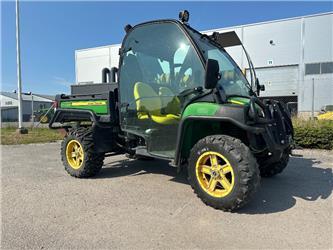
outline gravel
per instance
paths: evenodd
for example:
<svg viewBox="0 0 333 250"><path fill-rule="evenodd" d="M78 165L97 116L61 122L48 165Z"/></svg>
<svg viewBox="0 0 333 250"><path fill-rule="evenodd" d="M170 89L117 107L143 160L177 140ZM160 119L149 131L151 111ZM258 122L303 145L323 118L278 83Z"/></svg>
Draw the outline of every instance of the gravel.
<svg viewBox="0 0 333 250"><path fill-rule="evenodd" d="M226 248L249 249L284 249L288 248L307 249L332 249L332 181L333 151L297 150L292 158L288 167L282 174L270 179L262 179L261 188L252 201L245 207L233 213L223 212L204 205L194 194L183 175L179 175L166 161L138 161L128 160L123 156L117 156L106 159L104 168L95 178L85 179L77 179L69 176L65 171L60 160L60 143L43 144L2 146L1 205L2 220L1 249L25 248L32 249L64 248L97 249L107 248L118 249L218 249Z"/></svg>

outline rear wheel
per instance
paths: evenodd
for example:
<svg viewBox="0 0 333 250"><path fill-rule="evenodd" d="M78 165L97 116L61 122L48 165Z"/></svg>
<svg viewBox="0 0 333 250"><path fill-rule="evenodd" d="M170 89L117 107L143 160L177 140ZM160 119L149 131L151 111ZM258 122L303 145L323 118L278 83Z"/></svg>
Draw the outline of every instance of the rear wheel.
<svg viewBox="0 0 333 250"><path fill-rule="evenodd" d="M231 211L239 208L248 202L259 186L260 181L259 170L255 159L248 148L239 139L224 135L216 135L203 138L192 148L188 168L188 179L194 191L203 202L212 207L226 211Z"/></svg>
<svg viewBox="0 0 333 250"><path fill-rule="evenodd" d="M96 175L99 172L103 165L104 158L104 154L100 153L96 153L94 150L93 133L91 128L79 128L70 131L66 136L63 141L61 147L61 153L62 161L65 167L65 170L72 176L80 178L89 177Z"/></svg>
<svg viewBox="0 0 333 250"><path fill-rule="evenodd" d="M48 116L44 116L44 115L40 117L40 122L43 123L48 123L49 119Z"/></svg>

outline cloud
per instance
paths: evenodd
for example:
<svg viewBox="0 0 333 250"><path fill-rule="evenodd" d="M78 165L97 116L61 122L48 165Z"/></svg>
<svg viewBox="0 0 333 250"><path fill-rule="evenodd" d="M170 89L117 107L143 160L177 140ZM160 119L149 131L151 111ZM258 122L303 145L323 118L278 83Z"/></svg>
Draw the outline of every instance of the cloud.
<svg viewBox="0 0 333 250"><path fill-rule="evenodd" d="M12 91L16 89L17 87L18 86L14 83L2 82L0 84L0 90L2 91L6 90L8 91Z"/></svg>
<svg viewBox="0 0 333 250"><path fill-rule="evenodd" d="M62 77L54 76L53 79L54 77L54 82L63 86L70 87L73 83L69 81Z"/></svg>

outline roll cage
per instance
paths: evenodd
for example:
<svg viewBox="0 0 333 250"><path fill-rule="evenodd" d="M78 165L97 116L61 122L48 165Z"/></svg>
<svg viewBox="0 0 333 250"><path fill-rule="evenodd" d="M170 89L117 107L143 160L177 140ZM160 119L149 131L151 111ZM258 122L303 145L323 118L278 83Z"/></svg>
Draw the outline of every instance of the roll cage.
<svg viewBox="0 0 333 250"><path fill-rule="evenodd" d="M123 55L127 52L124 47L126 41L129 34L135 29L146 25L164 23L173 23L177 25L183 32L189 40L194 48L205 70L206 70L206 60L201 49L195 40L192 36L189 31L191 31L203 37L208 39L210 43L220 49L224 52L229 55L229 60L232 60L234 62L232 57L228 53L224 47L241 46L244 52L248 62L250 73L250 77L251 83L249 84L250 90L250 96L256 96L256 92L253 89L256 83L257 79L256 73L254 68L253 63L249 55L244 46L237 35L235 31L222 33L215 32L211 35L203 34L190 26L189 24L173 19L162 19L160 20L155 20L141 23L134 26L127 25L125 29L126 30L126 34L123 40L121 47L119 51L120 58L118 68L121 69L123 59ZM236 63L235 64L239 71L243 72ZM121 74L119 69L118 74Z"/></svg>

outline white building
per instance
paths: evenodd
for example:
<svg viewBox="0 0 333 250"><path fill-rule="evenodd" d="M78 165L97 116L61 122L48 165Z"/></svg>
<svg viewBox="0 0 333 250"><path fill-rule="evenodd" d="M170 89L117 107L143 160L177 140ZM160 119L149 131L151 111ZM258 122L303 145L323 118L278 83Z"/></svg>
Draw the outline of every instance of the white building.
<svg viewBox="0 0 333 250"><path fill-rule="evenodd" d="M35 112L41 109L45 109L51 107L54 100L54 96L34 94L30 95L22 94L22 105L23 121L30 121L32 112L33 109ZM0 99L1 121L4 122L14 122L18 120L18 101L16 93L6 92L0 92Z"/></svg>
<svg viewBox="0 0 333 250"><path fill-rule="evenodd" d="M237 33L251 57L261 84L265 84L266 90L260 95L281 99L287 102L294 102L298 104L298 111L306 113L311 111L314 104L314 111L319 111L324 105L333 105L333 12L278 20L225 28L208 30L202 32L209 34L215 31L222 32L233 31ZM76 83L101 83L101 72L103 68L118 67L119 57L118 52L121 44L112 45L75 51ZM240 46L226 49L242 69L248 67L245 55Z"/></svg>

